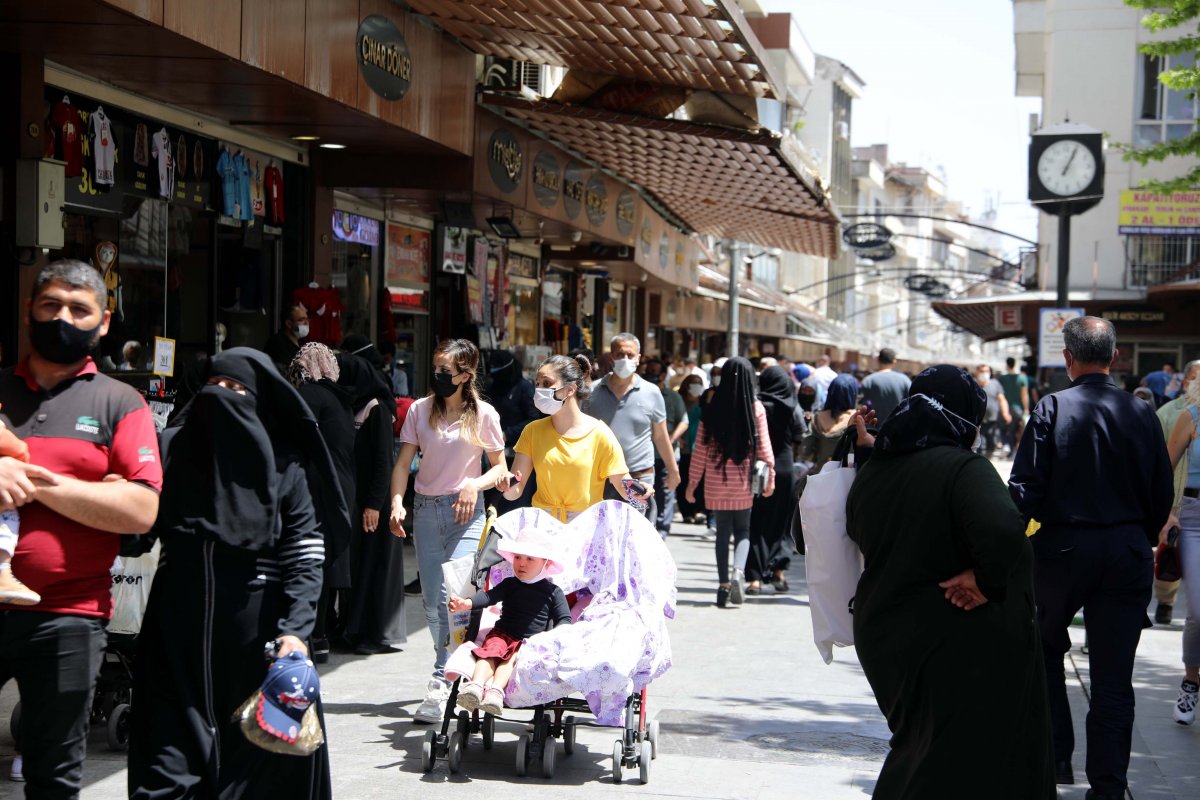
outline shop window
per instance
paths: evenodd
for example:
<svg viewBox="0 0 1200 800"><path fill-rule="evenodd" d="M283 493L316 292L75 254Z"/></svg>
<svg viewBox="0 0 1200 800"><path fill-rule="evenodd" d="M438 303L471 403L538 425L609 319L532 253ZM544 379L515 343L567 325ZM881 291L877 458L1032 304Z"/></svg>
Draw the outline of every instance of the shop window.
<svg viewBox="0 0 1200 800"><path fill-rule="evenodd" d="M1141 54L1139 68L1140 74L1138 112L1138 118L1135 124L1134 141L1135 146L1144 146L1183 138L1194 130L1197 116L1196 98L1188 92L1171 89L1161 82L1160 77L1163 72L1179 68L1194 69L1196 65L1195 53L1184 53L1163 57Z"/></svg>

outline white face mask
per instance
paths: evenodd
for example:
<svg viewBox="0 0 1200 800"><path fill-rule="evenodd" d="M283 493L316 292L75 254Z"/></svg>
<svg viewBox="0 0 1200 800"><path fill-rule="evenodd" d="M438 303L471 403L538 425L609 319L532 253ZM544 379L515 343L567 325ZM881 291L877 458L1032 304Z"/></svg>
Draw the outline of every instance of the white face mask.
<svg viewBox="0 0 1200 800"><path fill-rule="evenodd" d="M714 388L720 385L721 379L721 375L711 377L711 384Z"/></svg>
<svg viewBox="0 0 1200 800"><path fill-rule="evenodd" d="M624 359L615 359L613 371L619 378L624 379L629 378L636 370L638 363L637 359Z"/></svg>
<svg viewBox="0 0 1200 800"><path fill-rule="evenodd" d="M693 383L688 387L688 392L691 397L699 397L703 394L704 388L702 384L698 383Z"/></svg>
<svg viewBox="0 0 1200 800"><path fill-rule="evenodd" d="M548 388L535 388L534 406L543 413L551 416L558 412L564 405L564 400L557 399L554 395L558 389Z"/></svg>
<svg viewBox="0 0 1200 800"><path fill-rule="evenodd" d="M296 331L296 336L301 339L305 338L309 335L310 329L309 324L305 323L297 326Z"/></svg>

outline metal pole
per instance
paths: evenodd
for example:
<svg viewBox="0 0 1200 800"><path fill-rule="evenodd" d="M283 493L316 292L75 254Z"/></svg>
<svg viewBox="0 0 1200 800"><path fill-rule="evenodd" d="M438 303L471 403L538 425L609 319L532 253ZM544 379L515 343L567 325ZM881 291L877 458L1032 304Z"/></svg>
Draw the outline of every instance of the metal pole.
<svg viewBox="0 0 1200 800"><path fill-rule="evenodd" d="M1068 308L1068 303L1070 248L1070 223L1071 217L1064 203L1059 212L1058 241L1057 299L1057 308Z"/></svg>
<svg viewBox="0 0 1200 800"><path fill-rule="evenodd" d="M738 244L731 240L726 242L726 249L730 263L729 272L729 308L728 331L728 357L737 357L739 353L739 309L740 277L742 273Z"/></svg>

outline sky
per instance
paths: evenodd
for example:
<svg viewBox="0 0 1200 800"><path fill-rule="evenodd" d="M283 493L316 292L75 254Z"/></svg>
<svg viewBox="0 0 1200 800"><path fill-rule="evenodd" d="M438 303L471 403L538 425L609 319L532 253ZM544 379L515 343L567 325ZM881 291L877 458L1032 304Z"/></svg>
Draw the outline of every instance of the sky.
<svg viewBox="0 0 1200 800"><path fill-rule="evenodd" d="M1040 99L1015 97L1014 46L1012 0L758 0L766 12L790 12L798 21L813 51L843 61L859 75L867 86L852 108L851 144L855 147L887 142L890 160L944 171L949 198L960 201L973 216L981 214L990 202L998 208L997 228L1036 240L1037 212L1026 201L1029 115L1040 111Z"/></svg>

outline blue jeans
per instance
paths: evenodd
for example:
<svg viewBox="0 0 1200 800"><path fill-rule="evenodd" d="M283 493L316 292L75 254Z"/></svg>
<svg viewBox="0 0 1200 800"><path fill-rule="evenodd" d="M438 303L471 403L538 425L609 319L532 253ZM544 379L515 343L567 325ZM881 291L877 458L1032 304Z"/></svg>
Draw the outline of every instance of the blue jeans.
<svg viewBox="0 0 1200 800"><path fill-rule="evenodd" d="M1188 613L1184 624L1183 641L1183 661L1185 666L1194 667L1200 666L1200 499L1184 496L1181 501L1178 514L1181 532L1179 545L1183 571L1183 587L1188 603Z"/></svg>
<svg viewBox="0 0 1200 800"><path fill-rule="evenodd" d="M459 495L430 496L417 493L414 499L414 538L426 620L434 641L435 657L433 676L445 681L445 665L448 658L447 646L449 631L447 606L448 597L443 584L442 564L475 552L484 526L484 497L480 494L471 520L465 524L455 522L453 505Z"/></svg>

